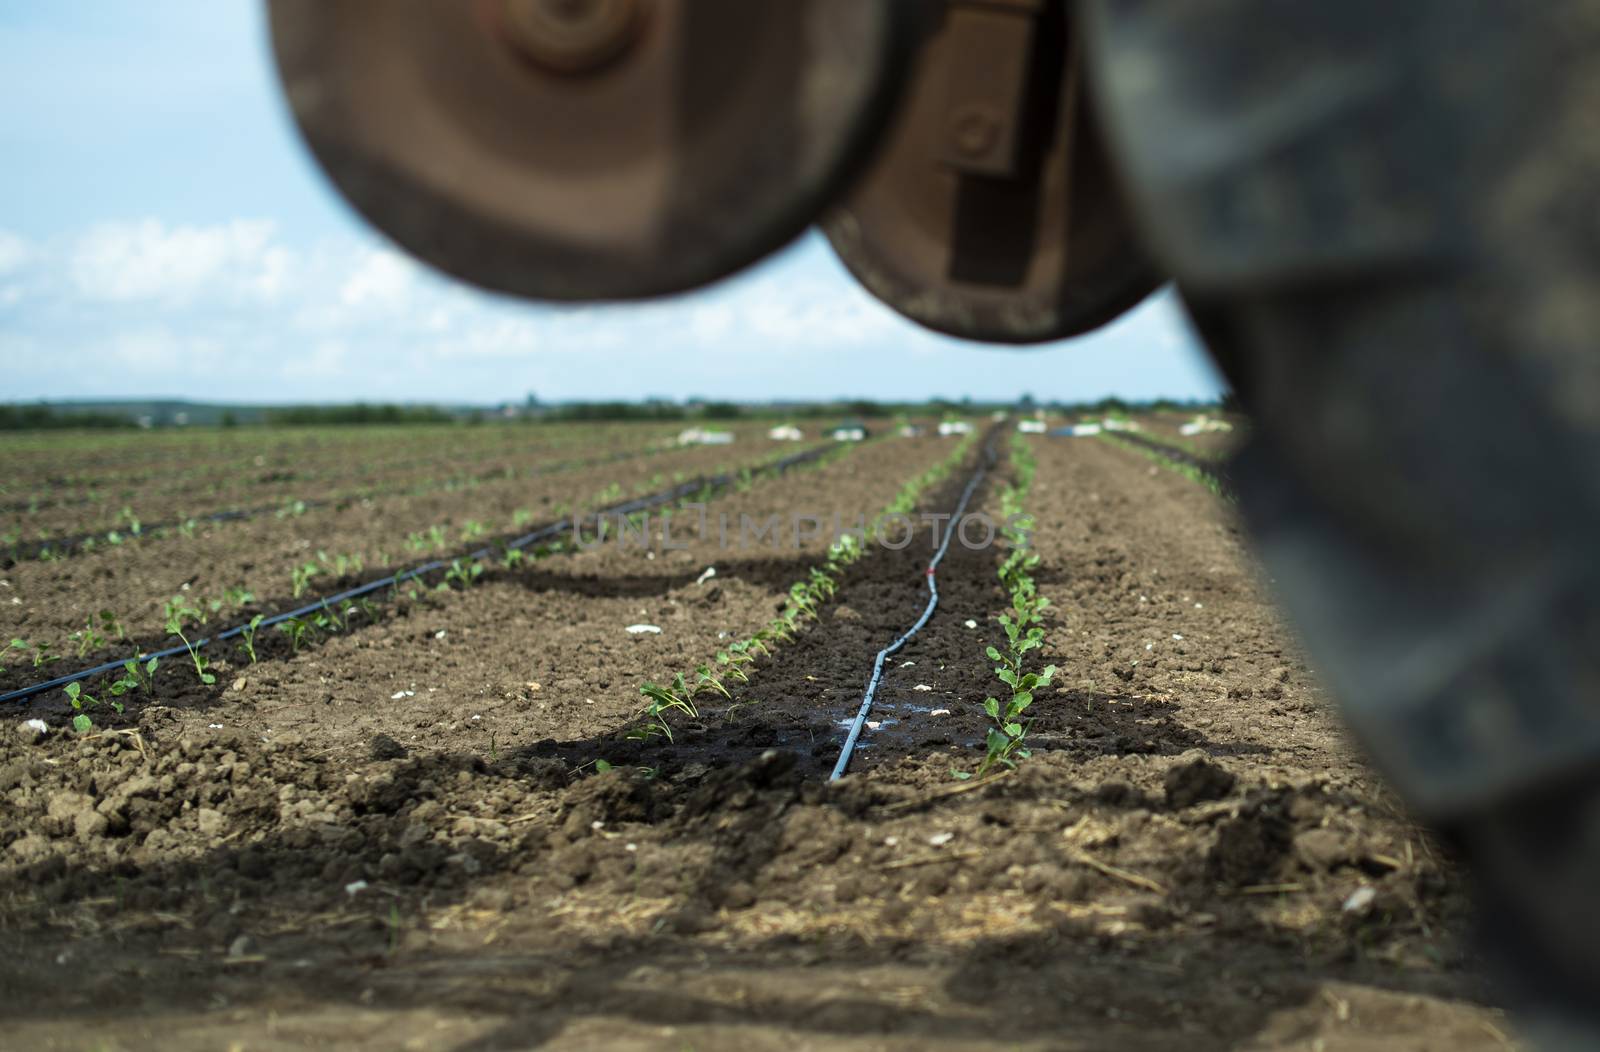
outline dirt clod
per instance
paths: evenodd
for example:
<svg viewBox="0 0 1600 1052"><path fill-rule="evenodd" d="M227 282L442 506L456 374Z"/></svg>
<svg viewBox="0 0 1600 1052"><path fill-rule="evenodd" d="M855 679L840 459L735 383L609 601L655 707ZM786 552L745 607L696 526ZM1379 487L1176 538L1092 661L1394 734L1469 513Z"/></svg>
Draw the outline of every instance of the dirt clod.
<svg viewBox="0 0 1600 1052"><path fill-rule="evenodd" d="M402 759L408 755L408 751L402 744L392 737L386 734L377 734L371 739L370 754L373 759L380 761Z"/></svg>
<svg viewBox="0 0 1600 1052"><path fill-rule="evenodd" d="M1169 769L1163 781L1168 807L1175 809L1182 809L1196 804L1225 798L1233 790L1237 777L1225 769L1203 758L1198 758L1188 763Z"/></svg>

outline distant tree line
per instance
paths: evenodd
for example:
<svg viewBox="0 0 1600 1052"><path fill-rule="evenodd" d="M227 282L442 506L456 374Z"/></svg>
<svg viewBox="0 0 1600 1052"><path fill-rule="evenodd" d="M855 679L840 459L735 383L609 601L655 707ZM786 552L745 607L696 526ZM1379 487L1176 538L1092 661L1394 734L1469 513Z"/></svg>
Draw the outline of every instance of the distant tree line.
<svg viewBox="0 0 1600 1052"><path fill-rule="evenodd" d="M452 423L456 418L443 410L429 406L403 406L391 404L375 404L357 403L348 405L300 406L269 410L264 414L267 426L393 425L429 424Z"/></svg>
<svg viewBox="0 0 1600 1052"><path fill-rule="evenodd" d="M539 411L538 419L555 422L578 421L652 421L761 419L771 417L795 418L828 417L840 415L863 416L886 416L891 409L877 402L860 400L835 403L820 403L791 406L744 405L722 401L679 403L661 400L642 402L577 402L546 406Z"/></svg>
<svg viewBox="0 0 1600 1052"><path fill-rule="evenodd" d="M60 413L48 405L0 405L0 430L7 431L69 429L108 429L131 428L138 425L131 416L94 412L76 412Z"/></svg>

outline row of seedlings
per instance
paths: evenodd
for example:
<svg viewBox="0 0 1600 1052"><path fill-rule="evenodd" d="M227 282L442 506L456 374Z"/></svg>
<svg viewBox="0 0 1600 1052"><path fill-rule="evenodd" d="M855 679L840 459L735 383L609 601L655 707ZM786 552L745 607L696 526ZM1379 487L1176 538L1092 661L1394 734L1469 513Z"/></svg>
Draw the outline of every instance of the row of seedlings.
<svg viewBox="0 0 1600 1052"><path fill-rule="evenodd" d="M1098 437L1118 447L1135 453L1156 464L1206 488L1219 498L1232 501L1232 495L1222 475L1220 466L1200 452L1187 444L1179 444L1180 440L1160 440L1142 436L1137 440L1111 432L1102 432Z"/></svg>
<svg viewBox="0 0 1600 1052"><path fill-rule="evenodd" d="M1041 558L1029 545L1031 521L1024 504L1033 484L1037 465L1031 446L1023 434L1014 433L1008 450L1012 479L1002 488L1000 496L1005 538L1011 550L997 572L1009 596L1009 607L996 618L1006 637L1004 649L989 644L985 652L1004 691L985 699L983 708L990 721L985 740L985 755L976 772L951 771L958 780L983 776L998 768L1011 768L1031 754L1025 744L1029 726L1026 714L1034 702L1036 691L1050 685L1058 668L1053 665L1030 671L1036 661L1028 656L1044 646L1044 613L1050 601L1039 593L1033 574Z"/></svg>
<svg viewBox="0 0 1600 1052"><path fill-rule="evenodd" d="M638 723L628 732L629 739L640 740L675 737L668 717L674 714L695 721L701 717L696 698L706 690L732 701L725 679L748 685L757 657L773 657L773 648L793 641L808 623L818 620L822 607L834 598L845 571L868 552L878 522L914 511L922 495L948 477L967 457L978 436L969 432L948 456L920 475L908 480L874 521L865 537L846 532L834 541L821 564L810 568L806 577L790 585L786 607L764 627L746 639L734 643L715 655L714 662L699 665L692 674L676 673L668 686L648 681L639 690L645 701Z"/></svg>

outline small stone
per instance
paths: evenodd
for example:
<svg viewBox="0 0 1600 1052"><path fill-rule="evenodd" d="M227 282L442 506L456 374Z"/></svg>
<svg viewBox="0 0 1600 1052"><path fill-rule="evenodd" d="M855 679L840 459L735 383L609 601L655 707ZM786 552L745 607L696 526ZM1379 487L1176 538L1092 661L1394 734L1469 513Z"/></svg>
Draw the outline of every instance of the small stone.
<svg viewBox="0 0 1600 1052"><path fill-rule="evenodd" d="M49 727L45 720L34 718L22 722L18 728L18 735L25 744L35 744L43 740L49 734Z"/></svg>
<svg viewBox="0 0 1600 1052"><path fill-rule="evenodd" d="M1362 886L1350 895L1343 903L1342 910L1348 913L1357 913L1362 912L1369 908L1376 898L1376 892L1371 886Z"/></svg>
<svg viewBox="0 0 1600 1052"><path fill-rule="evenodd" d="M229 944L227 956L232 959L238 959L253 955L257 949L257 945L254 939L248 935L241 934Z"/></svg>
<svg viewBox="0 0 1600 1052"><path fill-rule="evenodd" d="M241 676L233 681L231 689L234 693L242 692L246 689L248 682L247 677Z"/></svg>

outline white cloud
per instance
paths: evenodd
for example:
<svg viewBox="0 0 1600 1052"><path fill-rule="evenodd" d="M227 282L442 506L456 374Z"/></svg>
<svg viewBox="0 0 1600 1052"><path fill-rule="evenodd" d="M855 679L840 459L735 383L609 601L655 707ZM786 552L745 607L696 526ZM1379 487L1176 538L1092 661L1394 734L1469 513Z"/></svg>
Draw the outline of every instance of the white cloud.
<svg viewBox="0 0 1600 1052"><path fill-rule="evenodd" d="M407 257L387 248L368 250L342 285L339 299L348 308L392 308L402 305L411 293L417 277L417 266Z"/></svg>
<svg viewBox="0 0 1600 1052"><path fill-rule="evenodd" d="M313 345L308 349L287 355L281 367L283 375L296 378L331 378L343 375L350 368L351 348L341 340L323 340ZM320 400L347 398L352 399L357 396L335 391L319 395Z"/></svg>
<svg viewBox="0 0 1600 1052"><path fill-rule="evenodd" d="M490 400L536 388L544 397L631 397L651 394L762 398L869 393L895 398L934 392L988 394L1008 390L1013 382L983 358L985 352L915 328L853 284L818 241L698 294L643 304L541 307L479 292L426 269L372 236L354 232L307 243L287 242L271 221L243 219L210 225L174 225L155 220L116 222L31 243L0 230L0 356L17 363L16 397L165 392L199 397L292 400L372 398ZM1159 301L1077 347L1043 354L1029 362L1030 384L1041 397L1167 389L1179 394L1216 383L1187 366L1186 327L1170 302Z"/></svg>
<svg viewBox="0 0 1600 1052"><path fill-rule="evenodd" d="M286 250L273 244L274 223L262 220L239 220L211 226L168 226L157 219L104 224L88 231L70 248L66 266L79 297L92 302L124 302L160 301L184 305L202 298L270 298L281 293L292 262Z"/></svg>
<svg viewBox="0 0 1600 1052"><path fill-rule="evenodd" d="M134 330L117 334L107 341L106 348L113 362L128 369L142 371L154 377L155 372L180 369L184 364L186 348L181 340L169 330L162 328L147 328Z"/></svg>
<svg viewBox="0 0 1600 1052"><path fill-rule="evenodd" d="M0 229L0 275L16 271L29 261L32 255L32 249L29 243L19 235Z"/></svg>
<svg viewBox="0 0 1600 1052"><path fill-rule="evenodd" d="M496 359L525 357L536 353L544 344L537 325L529 319L502 318L484 321L438 341L433 346L433 352L443 357Z"/></svg>
<svg viewBox="0 0 1600 1052"><path fill-rule="evenodd" d="M260 270L251 283L258 294L264 299L270 301L277 301L284 295L290 283L295 262L295 254L286 248L274 247L263 253Z"/></svg>

